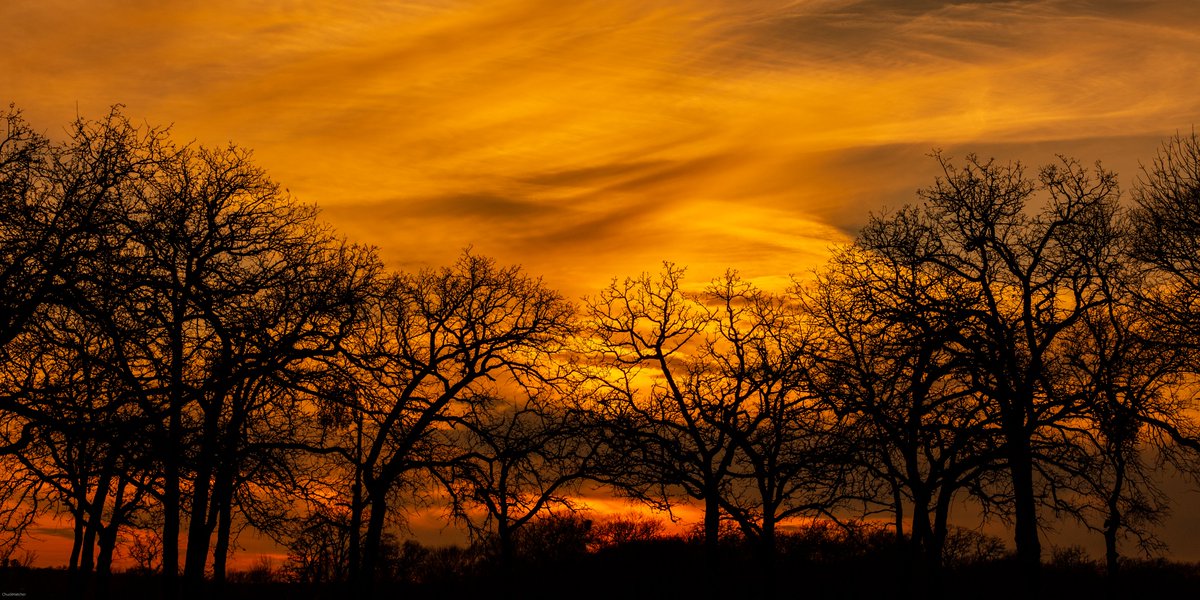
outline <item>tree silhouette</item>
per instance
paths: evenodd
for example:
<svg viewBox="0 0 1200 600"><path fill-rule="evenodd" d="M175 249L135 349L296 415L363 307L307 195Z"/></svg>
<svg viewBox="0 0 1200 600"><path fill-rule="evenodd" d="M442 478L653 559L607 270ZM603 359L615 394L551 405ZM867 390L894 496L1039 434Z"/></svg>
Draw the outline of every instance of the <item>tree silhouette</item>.
<svg viewBox="0 0 1200 600"><path fill-rule="evenodd" d="M6 116L5 136L0 142L0 309L0 348L6 359L0 402L6 425L2 450L11 453L17 468L7 490L27 502L6 506L5 514L19 539L20 527L46 503L66 508L76 523L71 564L108 571L119 527L143 506L142 477L131 464L139 454L133 441L138 425L125 412L130 402L123 385L106 368L107 352L95 328L80 316L86 286L98 275L95 265L114 252L113 236L122 208L122 190L155 168L156 155L145 150L159 146L164 135L160 129L132 127L116 107L100 121L75 120L65 141L52 143L34 132L12 107ZM93 555L97 541L100 547L99 558Z"/></svg>
<svg viewBox="0 0 1200 600"><path fill-rule="evenodd" d="M482 398L468 402L464 413L451 421L450 442L458 454L444 467L433 471L449 494L452 516L466 524L478 540L494 539L502 566L510 567L515 557L517 534L525 525L544 513L560 509L575 511L579 502L570 496L592 469L597 446L593 429L582 413L570 407L552 390L512 398Z"/></svg>
<svg viewBox="0 0 1200 600"><path fill-rule="evenodd" d="M668 507L682 495L704 503L703 538L711 556L720 538L722 515L734 519L746 534L757 539L766 556L774 554L775 528L784 519L827 511L838 501L844 461L836 460L838 422L820 406L804 385L807 341L785 300L755 288L732 272L714 280L702 293L689 293L682 288L683 270L668 263L656 278L649 275L614 283L588 302L591 351L600 375L596 410L609 427L610 481L630 495L658 507Z"/></svg>
<svg viewBox="0 0 1200 600"><path fill-rule="evenodd" d="M1133 197L1137 205L1130 213L1134 234L1132 254L1142 267L1145 279L1136 289L1140 310L1151 319L1155 339L1185 351L1193 359L1185 366L1192 374L1200 370L1194 359L1200 338L1200 248L1200 153L1200 139L1194 132L1188 136L1177 135L1164 143L1153 162L1143 170L1133 189ZM1200 451L1200 426L1186 409L1194 403L1194 398L1180 398L1183 404L1168 412L1144 417L1176 443L1192 451Z"/></svg>
<svg viewBox="0 0 1200 600"><path fill-rule="evenodd" d="M351 496L351 545L352 575L367 589L372 582L393 493L405 481L448 459L435 433L486 397L489 385L498 378L535 380L543 375L546 362L572 331L573 307L539 281L527 276L515 267L501 268L492 260L466 253L451 267L397 275L377 293L371 321L361 331L352 355L359 375L365 382L353 408L361 413L361 445L352 456L355 472ZM365 535L359 540L364 512L367 519Z"/></svg>
<svg viewBox="0 0 1200 600"><path fill-rule="evenodd" d="M1194 132L1187 136L1178 135L1165 142L1150 165L1144 167L1132 193L1136 206L1131 215L1135 236L1132 254L1148 268L1147 281L1142 299L1158 320L1157 326L1176 343L1195 348L1200 337L1200 315L1195 308L1200 294L1200 199L1200 140Z"/></svg>
<svg viewBox="0 0 1200 600"><path fill-rule="evenodd" d="M1068 378L1082 397L1091 423L1078 432L1079 468L1076 475L1079 498L1062 498L1065 509L1104 537L1107 574L1116 577L1120 568L1118 541L1132 536L1147 554L1163 547L1150 528L1166 516L1168 500L1153 478L1156 465L1146 463L1150 453L1164 442L1156 429L1146 424L1145 418L1160 420L1185 408L1174 402L1172 389L1180 383L1180 368L1187 355L1154 339L1150 321L1140 316L1129 303L1114 303L1105 310L1087 314L1071 335L1066 355L1071 371Z"/></svg>
<svg viewBox="0 0 1200 600"><path fill-rule="evenodd" d="M849 421L842 442L856 449L850 462L861 470L856 496L870 505L880 503L893 514L897 536L903 539L905 507L912 511L909 539L925 578L937 578L949 529L949 512L958 493L977 491L986 477L1000 467L999 432L994 412L971 384L972 367L964 350L972 334L976 296L957 274L934 261L940 244L934 224L917 208L906 208L894 214L873 217L854 243L838 251L814 284L799 290L820 337L813 344L812 388Z"/></svg>
<svg viewBox="0 0 1200 600"><path fill-rule="evenodd" d="M101 121L78 121L66 143L44 144L12 112L2 158L6 239L1 240L5 277L23 282L11 288L26 293L5 295L4 345L17 354L8 374L4 410L22 423L8 449L16 451L36 438L38 451L17 454L26 469L52 488L77 521L77 557L86 571L92 564L93 541L99 534L103 565L111 556L118 528L149 494L161 506L163 567L168 596L175 593L181 525L188 522L184 575L193 591L204 574L214 529L217 533L216 576L223 578L235 497L248 519L257 500L248 487L288 478L287 451L321 449L310 437L319 429L303 421L315 418L305 402L321 369L314 362L339 354L380 267L373 252L341 242L315 220L316 209L296 203L251 162L250 153L232 146L215 149L173 145L162 130L135 127L116 109Z"/></svg>
<svg viewBox="0 0 1200 600"><path fill-rule="evenodd" d="M601 371L597 409L612 431L609 472L617 474L609 480L634 497L666 509L679 492L704 503L704 543L712 550L719 540L722 495L730 485L737 448L735 439L729 434L740 407L723 404L704 395L693 383L705 376L707 366L687 358L698 350L713 319L709 309L692 299L682 288L683 269L667 263L657 278L647 274L611 284L596 297L587 301L587 319L594 358Z"/></svg>
<svg viewBox="0 0 1200 600"><path fill-rule="evenodd" d="M1101 169L1089 170L1067 158L1041 169L1036 181L1027 178L1020 164L999 164L969 156L961 169L939 155L944 176L921 192L937 245L930 258L964 283L978 297L972 308L972 321L977 323L966 346L973 368L972 385L993 403L1002 435L1011 488L1017 554L1027 585L1036 590L1040 569L1041 546L1039 532L1037 479L1054 480L1052 456L1061 445L1053 430L1079 417L1080 406L1064 393L1055 377L1066 333L1086 315L1110 302L1103 274L1120 260L1113 251L1118 232L1115 220L1118 192L1114 174ZM1046 195L1045 205L1034 215L1029 202L1039 191Z"/></svg>
<svg viewBox="0 0 1200 600"><path fill-rule="evenodd" d="M34 443L13 453L23 470L53 492L54 505L64 507L74 521L74 538L68 570L109 574L119 527L130 523L134 515L147 509L146 485L154 478L148 473L146 457L150 452L144 435L148 430L119 381L103 366L107 350L101 337L73 312L60 308L49 308L6 352L4 380L20 383L24 408L36 417L25 422L33 432ZM99 543L99 557L94 553Z"/></svg>
<svg viewBox="0 0 1200 600"><path fill-rule="evenodd" d="M369 258L354 258L315 223L315 210L293 202L252 163L248 152L232 147L218 149L178 148L162 143L143 150L155 155L155 170L123 189L124 208L117 233L123 241L114 255L107 256L87 290L86 310L119 347L117 367L153 424L157 455L162 460L163 552L164 573L169 581L176 574L182 516L189 516L184 574L191 590L204 574L213 528L220 523L222 545L227 545L231 499L236 488L239 455L246 418L262 402L279 396L253 396L264 380L277 379L295 363L314 356L335 354L358 299L356 280L373 270Z"/></svg>
<svg viewBox="0 0 1200 600"><path fill-rule="evenodd" d="M21 332L46 304L68 302L72 285L81 274L79 270L86 260L106 251L101 234L118 212L120 186L139 178L154 158L141 150L156 146L164 136L162 130L134 128L116 107L101 121L76 120L70 127L68 140L54 145L31 128L11 105L4 118L5 132L0 141L0 291L0 345L6 344Z"/></svg>
<svg viewBox="0 0 1200 600"><path fill-rule="evenodd" d="M819 399L810 386L811 352L809 333L802 325L799 309L782 296L762 291L731 271L711 282L702 297L712 311L713 325L706 334L697 359L708 364L688 381L693 394L732 413L733 417L713 423L725 427L737 450L730 489L721 499L722 508L738 523L745 535L757 541L767 561L771 561L776 550L776 528L782 521L802 515L828 515L841 501L848 469L844 422Z"/></svg>

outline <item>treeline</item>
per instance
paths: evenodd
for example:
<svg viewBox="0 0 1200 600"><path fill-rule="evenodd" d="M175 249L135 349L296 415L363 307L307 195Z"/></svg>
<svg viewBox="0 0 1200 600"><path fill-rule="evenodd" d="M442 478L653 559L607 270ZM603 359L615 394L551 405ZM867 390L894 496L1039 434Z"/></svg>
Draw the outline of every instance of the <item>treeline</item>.
<svg viewBox="0 0 1200 600"><path fill-rule="evenodd" d="M704 509L700 533L709 567L718 568L723 535L742 538L767 578L789 576L774 569L786 524L815 519L844 525L884 518L919 587L936 586L946 565L951 508L962 501L1012 525L1023 586L1038 587L1043 527L1072 518L1105 538L1108 575L1115 576L1130 542L1148 552L1161 548L1153 529L1169 508L1155 475L1165 465L1200 475L1195 385L1200 305L1200 142L1194 135L1168 140L1122 202L1115 174L1065 158L1030 175L1020 164L935 156L943 174L910 206L877 215L816 274L780 291L760 289L732 271L704 285L688 285L679 266L618 281L576 305L528 274L466 251L452 266L399 273L386 270L373 249L340 238L256 167L245 149L175 144L164 129L133 125L118 109L98 121L77 120L63 141L47 140L10 108L0 146L0 495L0 554L8 560L38 520L58 516L75 527L69 571L107 576L118 548L161 575L164 596L223 582L239 532L252 527L318 562L312 581L347 581L365 596L383 576L395 532L412 509L442 508L502 565L515 566L523 553L522 532L582 506L581 488L598 486L662 510L688 501Z"/></svg>

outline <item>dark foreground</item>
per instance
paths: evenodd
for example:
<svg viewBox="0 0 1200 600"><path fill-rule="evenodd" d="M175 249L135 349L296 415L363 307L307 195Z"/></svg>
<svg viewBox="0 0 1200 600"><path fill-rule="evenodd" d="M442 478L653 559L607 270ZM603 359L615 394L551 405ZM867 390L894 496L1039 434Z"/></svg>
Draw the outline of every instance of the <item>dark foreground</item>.
<svg viewBox="0 0 1200 600"><path fill-rule="evenodd" d="M946 566L933 576L914 565L903 545L884 535L833 536L817 530L783 537L773 562L751 547L734 541L713 550L679 538L657 537L596 547L568 542L523 547L522 557L505 566L483 549L425 548L411 542L398 546L370 594L337 580L337 569L311 564L263 565L245 572L232 573L224 585L208 582L205 588L180 595L184 598L216 598L220 600L327 600L364 597L417 599L608 599L612 598L681 599L745 598L848 599L914 598L933 599L1002 599L1031 597L1015 565L999 540L970 532L958 532L947 546ZM1200 563L1181 563L1162 560L1124 560L1118 577L1109 577L1101 564L1088 558L1077 548L1050 551L1040 579L1040 598L1194 598L1200 591ZM162 598L162 582L154 574L119 573L106 580L56 569L0 568L0 598Z"/></svg>
<svg viewBox="0 0 1200 600"><path fill-rule="evenodd" d="M723 564L711 572L698 567L705 561L693 556L661 554L660 549L644 548L625 555L597 556L572 564L543 569L518 569L510 577L480 574L418 583L394 582L380 584L373 596L380 598L437 599L470 598L576 599L641 598L799 598L818 599L901 598L994 599L1023 598L1027 595L1019 585L1015 568L1006 561L949 569L943 578L941 595L933 590L923 591L893 566L867 562L836 565L807 564L780 564L774 586L759 571L740 572L745 567L735 562ZM1200 591L1200 565L1150 561L1127 564L1123 574L1115 583L1106 578L1101 569L1087 565L1046 565L1041 594L1046 598L1188 598ZM106 586L95 580L80 582L62 569L11 569L0 572L0 596L7 598L160 598L160 581L149 575L115 574ZM352 598L360 595L345 584L284 582L241 577L219 588L213 584L194 597L228 600L254 599L295 600Z"/></svg>

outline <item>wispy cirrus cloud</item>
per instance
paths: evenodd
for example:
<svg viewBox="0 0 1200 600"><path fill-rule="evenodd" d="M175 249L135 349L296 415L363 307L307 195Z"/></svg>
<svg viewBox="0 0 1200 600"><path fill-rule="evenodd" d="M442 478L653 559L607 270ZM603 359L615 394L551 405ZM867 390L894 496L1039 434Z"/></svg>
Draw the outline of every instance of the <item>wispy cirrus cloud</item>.
<svg viewBox="0 0 1200 600"><path fill-rule="evenodd" d="M378 244L395 267L444 262L466 244L546 274L574 295L609 277L654 268L660 258L690 264L697 279L737 265L758 278L802 271L820 262L828 245L846 238L872 209L903 202L936 173L925 154L936 145L955 152L986 148L1036 162L1056 151L1103 159L1129 172L1165 133L1190 126L1200 112L1199 10L1188 2L1046 0L957 2L880 0L558 2L547 0L381 2L169 2L95 3L55 0L0 7L0 36L19 50L0 57L1 87L43 127L55 127L79 111L92 115L119 101L136 117L174 124L178 135L208 143L237 142L256 149L259 162L301 199L322 204L328 217L352 237Z"/></svg>

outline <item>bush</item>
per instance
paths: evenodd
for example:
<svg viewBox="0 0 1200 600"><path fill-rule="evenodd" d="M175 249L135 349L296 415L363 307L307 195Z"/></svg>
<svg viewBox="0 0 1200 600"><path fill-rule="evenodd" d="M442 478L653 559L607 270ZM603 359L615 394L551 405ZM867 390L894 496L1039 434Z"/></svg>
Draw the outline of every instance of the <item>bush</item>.
<svg viewBox="0 0 1200 600"><path fill-rule="evenodd" d="M663 537L665 526L661 520L651 518L636 513L632 513L627 515L617 516L594 524L590 532L589 551L594 552L604 549L639 542L648 542Z"/></svg>
<svg viewBox="0 0 1200 600"><path fill-rule="evenodd" d="M952 526L948 530L943 549L943 564L950 568L963 567L988 562L1001 560L1007 557L1009 553L1007 546L1003 540L995 536L985 534L975 530Z"/></svg>

